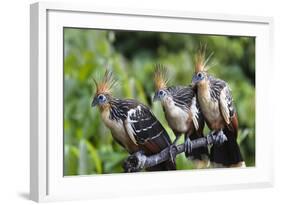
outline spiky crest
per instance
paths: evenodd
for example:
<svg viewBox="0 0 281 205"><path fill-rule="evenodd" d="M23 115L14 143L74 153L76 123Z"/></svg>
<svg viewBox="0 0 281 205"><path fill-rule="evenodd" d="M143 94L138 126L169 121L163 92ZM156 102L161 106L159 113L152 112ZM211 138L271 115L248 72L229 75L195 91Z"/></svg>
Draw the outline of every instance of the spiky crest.
<svg viewBox="0 0 281 205"><path fill-rule="evenodd" d="M96 90L96 94L106 93L107 94L111 94L111 90L113 86L117 83L116 82L111 71L107 69L106 69L105 73L103 77L100 81L97 81L97 80L93 78L95 84Z"/></svg>
<svg viewBox="0 0 281 205"><path fill-rule="evenodd" d="M160 64L156 64L155 66L154 79L155 88L158 90L160 89L167 88L167 84L169 80L168 79L168 73L167 69L164 65Z"/></svg>
<svg viewBox="0 0 281 205"><path fill-rule="evenodd" d="M209 55L206 59L206 56L207 44L202 45L201 43L200 46L198 50L196 55L195 56L195 71L196 73L204 71L205 72L207 72L210 67L210 65L208 65L208 63L210 59L213 55L214 54L213 52L209 54Z"/></svg>

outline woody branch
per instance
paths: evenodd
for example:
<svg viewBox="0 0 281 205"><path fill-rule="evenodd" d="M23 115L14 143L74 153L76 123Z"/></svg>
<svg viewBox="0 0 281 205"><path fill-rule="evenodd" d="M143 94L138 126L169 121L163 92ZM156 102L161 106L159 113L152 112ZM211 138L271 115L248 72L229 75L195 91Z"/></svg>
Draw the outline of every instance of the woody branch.
<svg viewBox="0 0 281 205"><path fill-rule="evenodd" d="M126 173L127 172L138 172L146 168L152 167L170 159L170 151L169 147L167 147L159 153L155 154L156 155L147 156L141 151L135 153L129 156L125 161L123 167ZM191 150L197 148L206 146L217 143L216 138L216 134L215 136L212 132L205 137L203 137L190 141L190 144ZM175 156L185 151L185 144L181 144L176 146L176 149L171 150L173 151Z"/></svg>

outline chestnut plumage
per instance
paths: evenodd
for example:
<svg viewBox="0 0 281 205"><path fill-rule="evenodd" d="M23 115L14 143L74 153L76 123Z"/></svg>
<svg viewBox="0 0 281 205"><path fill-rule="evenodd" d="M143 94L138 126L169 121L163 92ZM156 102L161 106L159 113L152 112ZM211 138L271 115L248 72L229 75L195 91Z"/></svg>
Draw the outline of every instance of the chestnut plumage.
<svg viewBox="0 0 281 205"><path fill-rule="evenodd" d="M168 79L167 78L167 69L162 65L156 65L154 77L154 82L156 91L155 93L154 100L160 100L164 111L166 120L173 131L176 137L175 144L180 137L183 133L185 136L185 141L188 142L187 140L192 140L203 136L204 122L203 116L197 102L196 95L194 91L191 86L167 86ZM206 167L208 163L208 147L201 147L194 149L190 152L186 149L186 156L196 161L197 167Z"/></svg>
<svg viewBox="0 0 281 205"><path fill-rule="evenodd" d="M230 89L226 82L220 79L216 78L212 76L207 73L207 64L209 57L205 60L206 47L202 47L199 51L196 58L195 67L195 72L192 81L193 86L197 91L197 98L205 120L211 131L218 132L222 130L228 140L219 146L215 145L212 146L210 156L211 161L215 164L220 164L227 167L238 166L244 166L244 162L237 142L238 128L238 121L237 114Z"/></svg>
<svg viewBox="0 0 281 205"><path fill-rule="evenodd" d="M98 106L101 114L102 119L105 124L110 130L114 139L131 154L142 150L148 156L159 152L169 146L171 143L169 136L164 128L147 106L133 99L120 99L113 97L111 93L112 83L114 82L112 72L106 71L105 75L102 81L101 80L102 85L95 81L97 88L97 90L92 103L92 106ZM173 170L176 168L174 163L170 161L166 161L154 167L148 169L154 171L167 170ZM106 82L110 83L108 86Z"/></svg>

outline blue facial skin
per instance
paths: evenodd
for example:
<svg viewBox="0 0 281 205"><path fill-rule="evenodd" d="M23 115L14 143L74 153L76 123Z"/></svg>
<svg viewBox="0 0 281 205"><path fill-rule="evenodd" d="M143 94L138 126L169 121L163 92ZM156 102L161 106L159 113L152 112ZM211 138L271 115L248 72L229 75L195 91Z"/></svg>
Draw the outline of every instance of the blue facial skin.
<svg viewBox="0 0 281 205"><path fill-rule="evenodd" d="M199 82L204 79L204 74L200 72L196 74L195 74L192 79L192 85L195 85Z"/></svg>
<svg viewBox="0 0 281 205"><path fill-rule="evenodd" d="M167 93L163 90L160 90L156 92L154 96L153 101L156 101L161 100L165 97Z"/></svg>
<svg viewBox="0 0 281 205"><path fill-rule="evenodd" d="M100 93L97 97L96 95L92 102L92 107L96 106L97 105L102 105L107 102L107 99L105 95L101 94Z"/></svg>

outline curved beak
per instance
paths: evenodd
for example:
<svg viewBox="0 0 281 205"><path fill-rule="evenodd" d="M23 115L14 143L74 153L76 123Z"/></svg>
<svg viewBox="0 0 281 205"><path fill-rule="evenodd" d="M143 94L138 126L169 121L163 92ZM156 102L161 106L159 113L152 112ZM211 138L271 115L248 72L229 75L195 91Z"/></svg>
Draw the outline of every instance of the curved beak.
<svg viewBox="0 0 281 205"><path fill-rule="evenodd" d="M155 92L153 99L153 102L159 101L160 99L158 93L159 92Z"/></svg>
<svg viewBox="0 0 281 205"><path fill-rule="evenodd" d="M199 81L199 77L198 79L197 75L194 75L192 78L192 82L191 85L193 89Z"/></svg>
<svg viewBox="0 0 281 205"><path fill-rule="evenodd" d="M92 102L91 105L91 107L93 107L97 105L98 105L98 99L95 97Z"/></svg>

